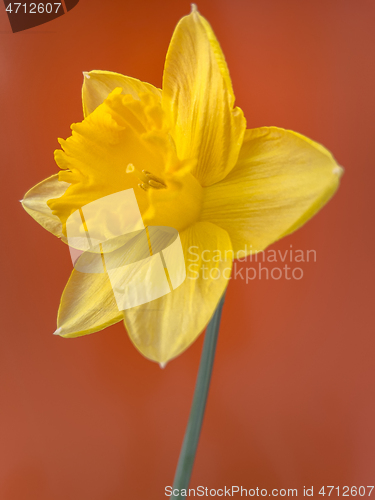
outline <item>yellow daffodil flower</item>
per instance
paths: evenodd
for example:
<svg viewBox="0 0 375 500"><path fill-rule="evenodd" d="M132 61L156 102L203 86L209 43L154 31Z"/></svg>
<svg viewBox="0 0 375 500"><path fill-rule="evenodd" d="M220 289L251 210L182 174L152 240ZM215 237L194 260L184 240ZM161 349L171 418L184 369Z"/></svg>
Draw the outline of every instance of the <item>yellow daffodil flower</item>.
<svg viewBox="0 0 375 500"><path fill-rule="evenodd" d="M58 334L64 337L75 337L95 332L122 320L134 345L146 357L162 364L177 356L193 342L206 326L227 286L234 254L246 248L259 251L303 225L330 199L337 189L342 171L329 151L319 144L295 132L273 127L246 130L246 121L240 108L234 106L235 99L227 66L219 44L209 24L193 6L192 12L178 22L169 47L165 64L162 90L133 78L106 71L92 71L85 74L82 92L84 119L81 123L72 125L72 136L60 142L62 149L55 152L55 160L61 171L32 188L23 199L24 209L45 228L66 242L65 222L72 213L91 202L108 195L133 187L145 226L169 226L179 231L187 267L186 281L170 293L150 302L122 311L118 310L107 274L83 273L74 269L63 293L58 314ZM204 263L206 270L205 278L200 270Z"/></svg>

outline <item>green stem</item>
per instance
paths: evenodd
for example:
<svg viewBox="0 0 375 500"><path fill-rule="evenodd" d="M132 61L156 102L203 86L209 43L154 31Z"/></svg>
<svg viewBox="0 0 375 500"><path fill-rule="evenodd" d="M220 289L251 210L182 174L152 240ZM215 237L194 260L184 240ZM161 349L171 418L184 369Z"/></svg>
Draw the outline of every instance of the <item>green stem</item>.
<svg viewBox="0 0 375 500"><path fill-rule="evenodd" d="M225 293L224 293L211 320L207 326L198 374L189 419L184 438L175 475L173 486L173 490L188 489L202 425L210 383L221 317L222 310L225 298ZM178 499L184 499L187 497L179 495L172 495L171 498Z"/></svg>

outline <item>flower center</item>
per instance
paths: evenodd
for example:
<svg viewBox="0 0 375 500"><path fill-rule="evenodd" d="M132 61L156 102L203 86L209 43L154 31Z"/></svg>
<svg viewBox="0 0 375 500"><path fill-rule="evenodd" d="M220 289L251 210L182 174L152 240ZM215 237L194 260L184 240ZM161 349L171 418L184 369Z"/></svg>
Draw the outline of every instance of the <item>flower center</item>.
<svg viewBox="0 0 375 500"><path fill-rule="evenodd" d="M199 217L202 205L203 193L203 189L195 177L188 172L173 174L165 173L165 179L145 169L141 170L135 167L133 163L129 163L126 168L126 172L131 178L131 182L137 182L137 185L140 190L135 190L136 197L141 210L142 215L145 225L162 226L167 226L172 227L180 231L194 223Z"/></svg>
<svg viewBox="0 0 375 500"><path fill-rule="evenodd" d="M137 185L145 191L146 191L151 187L157 189L163 189L167 188L166 184L161 179L150 172L143 170L141 172L137 169L130 162L126 168L126 173L134 173L141 182Z"/></svg>
<svg viewBox="0 0 375 500"><path fill-rule="evenodd" d="M65 228L66 221L73 212L92 202L120 191L132 188L134 192L145 225L168 226L180 231L192 225L199 217L202 205L203 189L197 180L190 172L194 166L194 161L178 159L175 146L164 118L158 97L150 94L141 95L138 101L130 96L121 94L121 89L115 89L108 98L80 123L72 125L73 134L65 141L59 139L62 149L55 152L55 160L60 168L59 179L70 184L63 196L48 201L49 206L55 215L59 216Z"/></svg>

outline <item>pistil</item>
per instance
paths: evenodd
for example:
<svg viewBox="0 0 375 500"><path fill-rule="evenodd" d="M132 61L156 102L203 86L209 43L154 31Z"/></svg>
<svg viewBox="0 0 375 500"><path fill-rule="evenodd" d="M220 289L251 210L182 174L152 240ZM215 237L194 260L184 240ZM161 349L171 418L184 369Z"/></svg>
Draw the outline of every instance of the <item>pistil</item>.
<svg viewBox="0 0 375 500"><path fill-rule="evenodd" d="M151 187L155 189L163 189L167 188L167 186L162 179L148 171L144 170L140 171L131 163L129 163L126 168L126 173L132 173L136 175L142 182L138 184L139 187L146 191Z"/></svg>

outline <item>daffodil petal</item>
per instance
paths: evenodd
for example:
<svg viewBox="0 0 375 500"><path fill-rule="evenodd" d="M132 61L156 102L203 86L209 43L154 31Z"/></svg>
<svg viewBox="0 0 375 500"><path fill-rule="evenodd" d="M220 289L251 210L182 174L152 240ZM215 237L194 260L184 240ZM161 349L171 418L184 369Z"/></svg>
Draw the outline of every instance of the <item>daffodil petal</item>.
<svg viewBox="0 0 375 500"><path fill-rule="evenodd" d="M29 190L21 201L22 205L26 212L48 231L60 238L65 239L63 235L60 218L53 214L51 209L48 207L47 202L50 198L57 198L63 195L69 186L69 184L58 179L58 174L56 174L39 183Z"/></svg>
<svg viewBox="0 0 375 500"><path fill-rule="evenodd" d="M193 173L204 187L221 180L229 173L236 163L241 146L246 125L242 111L238 108L233 109L235 99L226 63L218 42L208 22L193 8L192 13L180 20L173 35L166 58L163 81L162 103L164 111L172 126L172 133L180 160L194 158L198 160Z"/></svg>
<svg viewBox="0 0 375 500"><path fill-rule="evenodd" d="M181 285L169 293L153 301L124 311L125 326L132 341L138 350L146 357L162 364L177 356L182 352L193 342L206 326L212 316L219 301L227 285L232 266L232 252L230 239L226 231L212 224L206 222L196 224L185 230L180 235L185 257L186 269L186 279Z"/></svg>
<svg viewBox="0 0 375 500"><path fill-rule="evenodd" d="M107 71L94 70L89 72L84 72L84 80L82 88L82 93L83 111L85 118L102 103L115 88L122 87L122 93L131 95L134 99L139 99L139 94L144 93L151 93L161 98L161 90L148 83L143 82L138 79Z"/></svg>
<svg viewBox="0 0 375 500"><path fill-rule="evenodd" d="M117 306L110 281L108 277L107 273L83 273L74 269L63 292L58 313L57 326L56 334L66 338L72 338L81 336L96 332L105 328L122 320L123 316Z"/></svg>
<svg viewBox="0 0 375 500"><path fill-rule="evenodd" d="M321 145L295 132L273 127L264 127L246 131L244 142L236 166L223 181L205 189L201 220L211 221L226 230L230 235L235 252L241 251L252 252L261 251L275 241L296 230L314 215L334 194L339 184L339 180L343 170L336 162L331 153Z"/></svg>

